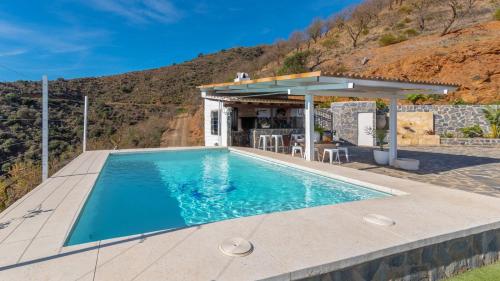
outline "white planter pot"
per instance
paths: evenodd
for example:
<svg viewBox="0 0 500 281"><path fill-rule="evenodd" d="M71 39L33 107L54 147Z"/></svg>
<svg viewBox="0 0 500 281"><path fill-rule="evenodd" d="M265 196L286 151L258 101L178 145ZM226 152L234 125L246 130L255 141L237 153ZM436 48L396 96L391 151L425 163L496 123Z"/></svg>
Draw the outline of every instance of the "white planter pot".
<svg viewBox="0 0 500 281"><path fill-rule="evenodd" d="M388 165L389 163L389 151L383 151L376 149L374 150L373 151L374 155L374 159L377 164L382 165Z"/></svg>
<svg viewBox="0 0 500 281"><path fill-rule="evenodd" d="M419 170L419 160L413 159L403 158L399 158L395 160L394 166L397 168L410 171L415 171Z"/></svg>

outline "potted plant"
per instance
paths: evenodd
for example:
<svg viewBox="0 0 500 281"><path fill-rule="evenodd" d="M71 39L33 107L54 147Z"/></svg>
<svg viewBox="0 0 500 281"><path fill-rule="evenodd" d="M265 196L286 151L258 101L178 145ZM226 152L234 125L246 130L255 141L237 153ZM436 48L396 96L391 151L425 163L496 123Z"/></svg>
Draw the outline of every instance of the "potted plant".
<svg viewBox="0 0 500 281"><path fill-rule="evenodd" d="M385 128L387 124L387 120L386 113L388 109L387 104L381 99L377 99L376 102L376 128L379 129L383 129Z"/></svg>
<svg viewBox="0 0 500 281"><path fill-rule="evenodd" d="M270 122L266 119L262 119L260 122L260 124L261 128L265 129L269 129L271 126Z"/></svg>
<svg viewBox="0 0 500 281"><path fill-rule="evenodd" d="M314 139L316 142L320 142L322 139L324 133L324 129L323 128L319 126L315 126L314 133Z"/></svg>
<svg viewBox="0 0 500 281"><path fill-rule="evenodd" d="M385 140L387 135L387 130L374 129L369 127L368 129L367 127L367 134L374 136L379 147L379 149L375 149L373 150L374 158L375 162L380 165L388 165L389 163L389 151L385 151L384 149L384 145L386 144Z"/></svg>
<svg viewBox="0 0 500 281"><path fill-rule="evenodd" d="M499 138L500 136L500 108L494 109L489 106L484 109L483 110L484 115L488 122L490 126L490 137L493 138Z"/></svg>

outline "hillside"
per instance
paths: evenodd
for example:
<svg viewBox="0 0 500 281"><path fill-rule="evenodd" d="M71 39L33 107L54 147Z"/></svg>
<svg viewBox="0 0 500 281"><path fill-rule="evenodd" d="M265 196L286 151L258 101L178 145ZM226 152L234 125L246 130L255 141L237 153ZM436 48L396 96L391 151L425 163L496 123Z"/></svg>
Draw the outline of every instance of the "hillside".
<svg viewBox="0 0 500 281"><path fill-rule="evenodd" d="M251 48L236 48L208 55L204 55L185 63L161 68L104 77L65 80L60 78L49 82L49 154L50 173L54 172L81 152L83 98L86 94L89 98L89 120L88 149L103 149L165 146L178 144L172 131L179 128L174 124L178 116L188 116L183 124L189 124L189 129L182 128L182 145L202 145L201 133L202 128L200 108L201 98L195 86L213 81L228 80L238 71L254 71L267 47L255 47ZM0 84L0 172L0 210L12 203L40 182L41 136L41 82L18 81ZM172 133L174 140L167 138Z"/></svg>
<svg viewBox="0 0 500 281"><path fill-rule="evenodd" d="M362 4L335 15L326 20L315 19L306 30L294 32L288 40L278 40L274 45L230 49L207 55L201 55L194 59L180 64L154 69L109 76L66 80L62 78L50 81L50 147L51 173L76 156L81 149L83 96L89 96L89 149L199 145L203 143L202 102L197 85L231 80L236 72L245 71L256 77L319 70L337 73L351 73L399 78L420 79L458 83L462 85L458 92L442 100L428 99L424 103L499 103L500 96L500 21L492 19L499 6L498 0L463 1L449 29L443 30L450 21L450 7L448 1L410 0L401 1L383 0L367 0ZM40 182L41 84L37 82L18 81L0 84L0 210L13 202Z"/></svg>
<svg viewBox="0 0 500 281"><path fill-rule="evenodd" d="M475 25L445 36L433 35L419 36L400 43L384 47L363 48L355 51L340 60L335 59L323 65L321 69L328 70L335 69L335 65L342 62L351 72L374 76L381 76L421 80L431 80L445 82L457 83L462 86L458 91L439 103L445 103L460 99L467 103L477 103L486 104L500 101L500 21ZM369 59L365 65L361 63L364 57Z"/></svg>

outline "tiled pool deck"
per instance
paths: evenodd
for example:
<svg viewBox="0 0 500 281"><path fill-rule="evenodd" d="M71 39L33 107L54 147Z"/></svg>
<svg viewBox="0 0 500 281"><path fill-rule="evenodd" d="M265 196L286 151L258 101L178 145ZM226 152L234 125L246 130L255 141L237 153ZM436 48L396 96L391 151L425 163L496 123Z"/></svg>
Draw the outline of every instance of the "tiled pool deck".
<svg viewBox="0 0 500 281"><path fill-rule="evenodd" d="M44 183L0 214L0 280L253 280L273 277L277 280L297 279L346 267L383 256L485 231L500 228L500 198L481 195L344 167L324 164L316 162L310 163L298 158L250 149L238 149L244 153L250 153L342 177L356 179L370 184L383 186L408 194L399 196L269 214L225 221L169 232L161 232L114 239L68 247L61 247L110 151L94 151L84 153ZM223 256L218 249L219 242L234 235L249 239L256 248L251 255L241 258ZM373 213L388 216L396 221L396 225L388 228L365 223L362 216Z"/></svg>

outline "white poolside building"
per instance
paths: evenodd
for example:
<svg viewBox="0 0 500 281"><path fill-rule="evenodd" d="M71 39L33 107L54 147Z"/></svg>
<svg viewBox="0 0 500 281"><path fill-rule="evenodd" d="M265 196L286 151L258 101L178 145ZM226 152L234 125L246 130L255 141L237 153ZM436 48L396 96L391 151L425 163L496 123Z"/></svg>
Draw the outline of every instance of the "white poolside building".
<svg viewBox="0 0 500 281"><path fill-rule="evenodd" d="M445 95L457 89L457 85L424 81L419 81L350 75L328 75L319 71L306 73L255 79L237 77L234 82L203 85L198 87L204 100L204 129L206 146L239 146L258 147L260 140L259 135L265 135L278 134L285 135L297 133L305 136L304 147L306 160L314 161L315 150L314 143L314 96L326 96L372 98L382 98L390 100L389 133L389 160L392 165L397 158L397 107L398 99L404 99L408 94Z"/></svg>

